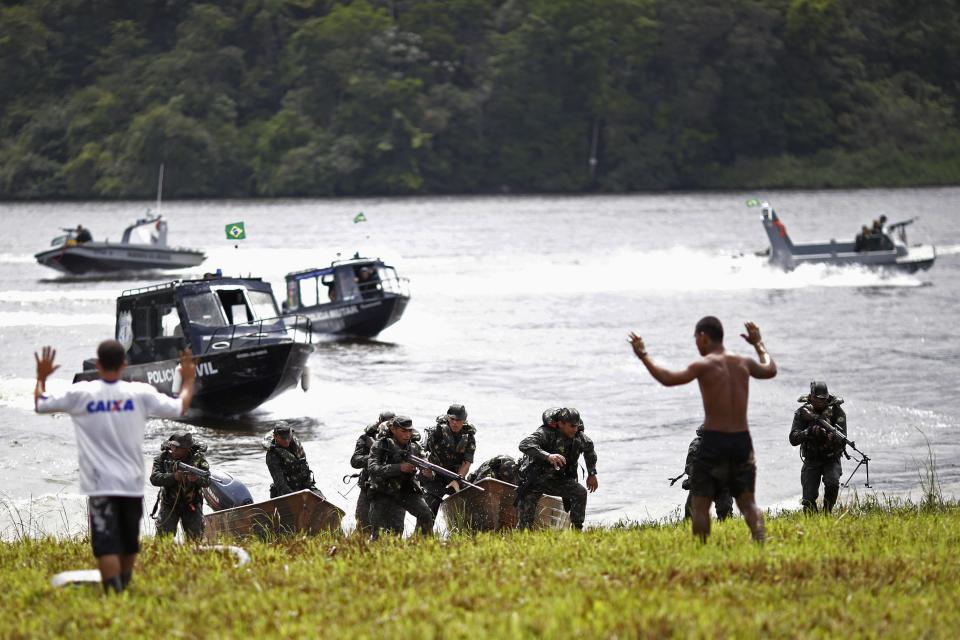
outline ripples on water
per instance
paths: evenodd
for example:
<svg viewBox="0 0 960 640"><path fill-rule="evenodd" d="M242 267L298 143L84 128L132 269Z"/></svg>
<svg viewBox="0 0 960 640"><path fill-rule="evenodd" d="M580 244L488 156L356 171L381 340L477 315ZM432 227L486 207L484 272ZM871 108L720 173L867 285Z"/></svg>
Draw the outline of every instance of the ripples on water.
<svg viewBox="0 0 960 640"><path fill-rule="evenodd" d="M310 392L291 391L241 419L191 419L187 426L207 441L210 463L240 477L258 498L266 498L270 481L259 440L278 420L295 424L322 490L352 514L355 490L346 501L337 494L359 430L387 408L410 414L421 429L452 402L464 402L479 430L477 462L501 452L517 456L516 444L537 425L546 406L578 406L600 455L600 491L589 498L588 521L665 517L683 503L685 493L665 479L681 472L687 446L703 414L695 386L667 389L656 385L630 353L625 334L637 329L657 361L678 369L695 356L692 327L701 315L717 314L726 324L728 349L751 352L738 336L743 320L757 321L781 370L776 380L753 383L750 416L759 463L758 498L763 506L794 507L799 499L799 456L786 440L793 413L810 380L824 378L846 400L851 436L873 459L870 476L876 490L889 494L918 493L918 470L928 456L924 434L932 443L946 493L956 496L960 487L957 382L956 300L960 290L960 231L956 222L960 189L769 194L796 243L841 237L882 212L892 220L920 216L911 229L911 241L937 239L939 257L931 272L890 275L862 269L804 266L788 274L771 268L753 253L767 245L756 211L742 207L750 193L578 198L451 198L395 200L171 203L164 208L174 244L200 247L210 256L202 269L263 276L282 295L285 272L329 262L337 253L379 255L410 279L413 299L403 320L374 341L320 340L310 363L314 381ZM0 243L0 338L8 356L0 366L0 480L7 503L24 508L33 496L49 530L66 530L63 503L72 524L82 520L71 422L32 414L33 349L55 343L62 366L51 386L63 389L97 341L113 334L115 297L124 289L170 279L157 273L142 279L60 278L31 259L57 228L83 222L99 237L119 235L125 221L142 213L140 203L3 205L3 217L17 220ZM150 421L147 434L147 462L180 422ZM237 249L223 238L224 223L244 219L249 239ZM355 226L353 216L362 209L370 222ZM148 508L156 492L147 487ZM0 531L8 525L0 508Z"/></svg>

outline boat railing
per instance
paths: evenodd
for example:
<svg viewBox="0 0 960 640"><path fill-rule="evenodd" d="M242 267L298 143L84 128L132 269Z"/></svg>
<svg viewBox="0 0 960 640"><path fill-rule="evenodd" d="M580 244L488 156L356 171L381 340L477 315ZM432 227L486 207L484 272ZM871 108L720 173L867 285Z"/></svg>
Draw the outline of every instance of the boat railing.
<svg viewBox="0 0 960 640"><path fill-rule="evenodd" d="M409 279L397 276L393 277L372 279L364 282L358 282L357 287L363 299L373 299L378 297L378 293L390 293L407 297L410 297L409 286Z"/></svg>
<svg viewBox="0 0 960 640"><path fill-rule="evenodd" d="M172 282L162 283L139 288L125 290L121 293L120 297L140 295L145 293L172 288L177 285L181 281L174 281Z"/></svg>
<svg viewBox="0 0 960 640"><path fill-rule="evenodd" d="M236 339L242 339L244 346L261 345L265 341L274 342L279 337L287 337L294 343L312 344L312 323L308 317L301 315L284 315L280 316L220 327L208 336L204 336L206 344L203 350L204 354L231 347Z"/></svg>

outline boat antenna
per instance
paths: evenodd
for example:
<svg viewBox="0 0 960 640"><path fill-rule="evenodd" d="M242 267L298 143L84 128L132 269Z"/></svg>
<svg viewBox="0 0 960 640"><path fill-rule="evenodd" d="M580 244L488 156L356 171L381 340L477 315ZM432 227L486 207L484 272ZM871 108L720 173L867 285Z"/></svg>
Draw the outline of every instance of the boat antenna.
<svg viewBox="0 0 960 640"><path fill-rule="evenodd" d="M158 216L160 215L162 194L162 190L164 169L164 165L165 164L161 163L159 171L157 197L156 211Z"/></svg>

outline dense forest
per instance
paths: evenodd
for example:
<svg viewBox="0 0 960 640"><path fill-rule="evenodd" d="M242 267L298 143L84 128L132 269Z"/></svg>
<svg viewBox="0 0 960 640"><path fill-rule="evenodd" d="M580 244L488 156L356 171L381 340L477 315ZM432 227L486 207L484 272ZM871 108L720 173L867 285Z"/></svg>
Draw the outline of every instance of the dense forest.
<svg viewBox="0 0 960 640"><path fill-rule="evenodd" d="M882 186L960 183L960 2L953 0L226 0L211 4L185 0L0 0L0 199L148 197L155 192L158 169L164 163L166 197L303 196L502 192L610 192L669 189Z"/></svg>

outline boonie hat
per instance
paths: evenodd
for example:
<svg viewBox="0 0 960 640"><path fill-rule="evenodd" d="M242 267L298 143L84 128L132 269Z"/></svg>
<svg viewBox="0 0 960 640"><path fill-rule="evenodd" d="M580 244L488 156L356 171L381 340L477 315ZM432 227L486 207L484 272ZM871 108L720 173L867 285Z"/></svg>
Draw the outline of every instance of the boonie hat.
<svg viewBox="0 0 960 640"><path fill-rule="evenodd" d="M466 420L467 416L467 412L463 404L453 404L448 407L447 413L448 416L457 420Z"/></svg>

